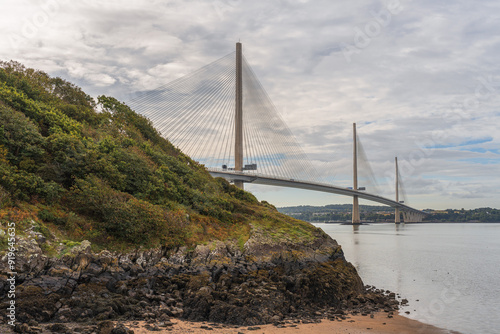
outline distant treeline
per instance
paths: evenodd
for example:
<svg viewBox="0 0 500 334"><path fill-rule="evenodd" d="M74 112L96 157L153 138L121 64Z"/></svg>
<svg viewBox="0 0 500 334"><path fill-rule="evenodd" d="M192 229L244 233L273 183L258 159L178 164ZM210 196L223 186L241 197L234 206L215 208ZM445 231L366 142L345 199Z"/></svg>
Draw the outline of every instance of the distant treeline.
<svg viewBox="0 0 500 334"><path fill-rule="evenodd" d="M348 221L352 219L351 217L352 205L350 204L330 204L332 205L320 206L297 206L277 208L280 212L294 217L295 218L311 222L332 221ZM377 221L383 222L384 221L394 221L394 209L386 206L382 206L360 205L361 217L362 220Z"/></svg>
<svg viewBox="0 0 500 334"><path fill-rule="evenodd" d="M351 216L352 204L333 204L324 206L295 206L278 208L279 211L295 218L311 222L334 221L347 221L351 220ZM429 209L423 210L429 213L423 221L450 222L500 222L500 210L492 208L479 208L470 210L460 209L435 210ZM394 209L386 206L382 206L360 205L360 215L362 220L378 222L390 221L394 221Z"/></svg>
<svg viewBox="0 0 500 334"><path fill-rule="evenodd" d="M350 212L352 209L352 204L331 204L324 206L308 206L310 205L284 207L278 208L279 211L286 214L293 213L298 213L315 212L313 213L322 212ZM367 212L381 211L385 211L390 212L394 210L387 206L360 205L360 210Z"/></svg>
<svg viewBox="0 0 500 334"><path fill-rule="evenodd" d="M500 209L488 208L480 208L469 210L460 209L460 210L455 209L451 209L435 211L427 210L430 214L426 218L426 220L431 221L437 221L460 222L500 222Z"/></svg>

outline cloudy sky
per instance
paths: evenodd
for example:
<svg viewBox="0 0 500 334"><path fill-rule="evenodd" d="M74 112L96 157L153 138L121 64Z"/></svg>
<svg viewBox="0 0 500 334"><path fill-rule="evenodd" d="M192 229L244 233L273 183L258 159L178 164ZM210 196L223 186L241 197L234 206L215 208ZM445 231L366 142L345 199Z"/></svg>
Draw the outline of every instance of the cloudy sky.
<svg viewBox="0 0 500 334"><path fill-rule="evenodd" d="M392 197L394 156L398 157L409 204L418 208L451 208L500 207L500 61L500 2L494 1L390 0L386 1L362 0L347 1L307 0L254 1L232 0L181 1L177 0L79 0L2 0L0 4L0 59L17 61L76 83L93 96L106 94L127 102L136 92L155 88L188 73L233 51L238 39L244 44L244 54L290 128L324 178L342 186L350 186L352 123L357 122L359 136L384 196ZM280 206L284 205L347 203L350 199L339 196L253 185L246 187L259 197Z"/></svg>

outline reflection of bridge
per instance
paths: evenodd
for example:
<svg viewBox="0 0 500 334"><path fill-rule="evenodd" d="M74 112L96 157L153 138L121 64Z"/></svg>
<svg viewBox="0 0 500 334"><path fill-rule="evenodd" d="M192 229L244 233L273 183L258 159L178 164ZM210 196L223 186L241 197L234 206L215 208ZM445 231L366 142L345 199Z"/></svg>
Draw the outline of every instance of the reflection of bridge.
<svg viewBox="0 0 500 334"><path fill-rule="evenodd" d="M210 173L215 177L224 177L242 189L245 182L283 187L289 187L338 194L353 197L353 223L360 222L358 199L364 199L395 207L396 223L400 218L399 210L403 212L404 221L421 221L425 213L399 202L398 191L400 187L396 172L396 200L365 192L357 184L357 150L356 129L354 124L353 181L353 189L318 182L319 178L312 165L277 112L273 104L251 68L243 57L241 43L237 43L236 52L222 58L194 72L157 89L149 92L129 102L130 106L150 119L157 129L168 139L185 153L206 166Z"/></svg>

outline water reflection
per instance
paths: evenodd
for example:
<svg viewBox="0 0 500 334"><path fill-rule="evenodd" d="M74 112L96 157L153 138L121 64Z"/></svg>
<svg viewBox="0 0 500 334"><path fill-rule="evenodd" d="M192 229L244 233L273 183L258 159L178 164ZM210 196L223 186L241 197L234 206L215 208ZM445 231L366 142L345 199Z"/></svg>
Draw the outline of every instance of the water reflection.
<svg viewBox="0 0 500 334"><path fill-rule="evenodd" d="M359 232L360 225L353 225L353 232L354 234L358 234Z"/></svg>
<svg viewBox="0 0 500 334"><path fill-rule="evenodd" d="M457 330L465 334L496 334L500 325L500 318L492 317L491 311L500 309L500 291L497 284L500 273L500 242L500 224L378 224L349 226L332 224L317 224L342 246L346 259L356 267L364 283L399 293L410 301L410 306L402 309L402 312L411 311L409 316L438 326ZM451 300L450 291L458 291Z"/></svg>

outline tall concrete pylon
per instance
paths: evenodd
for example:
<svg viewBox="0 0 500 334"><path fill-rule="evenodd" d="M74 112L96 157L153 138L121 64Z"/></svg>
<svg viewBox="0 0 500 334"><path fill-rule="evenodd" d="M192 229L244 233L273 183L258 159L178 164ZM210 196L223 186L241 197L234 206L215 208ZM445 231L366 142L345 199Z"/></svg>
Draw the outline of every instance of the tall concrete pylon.
<svg viewBox="0 0 500 334"><path fill-rule="evenodd" d="M235 171L239 172L243 172L243 93L242 70L242 45L239 41L236 45L236 80L235 103ZM234 185L241 189L245 188L243 187L243 181L235 180Z"/></svg>
<svg viewBox="0 0 500 334"><path fill-rule="evenodd" d="M353 123L353 188L354 190L358 190L357 167L357 140L356 127L356 123ZM358 196L353 196L352 220L352 224L358 224L360 223L359 200Z"/></svg>
<svg viewBox="0 0 500 334"><path fill-rule="evenodd" d="M399 203L399 180L398 161L396 156L395 159L395 184L396 202ZM395 223L398 224L400 223L400 212L398 207L396 207L395 210Z"/></svg>

